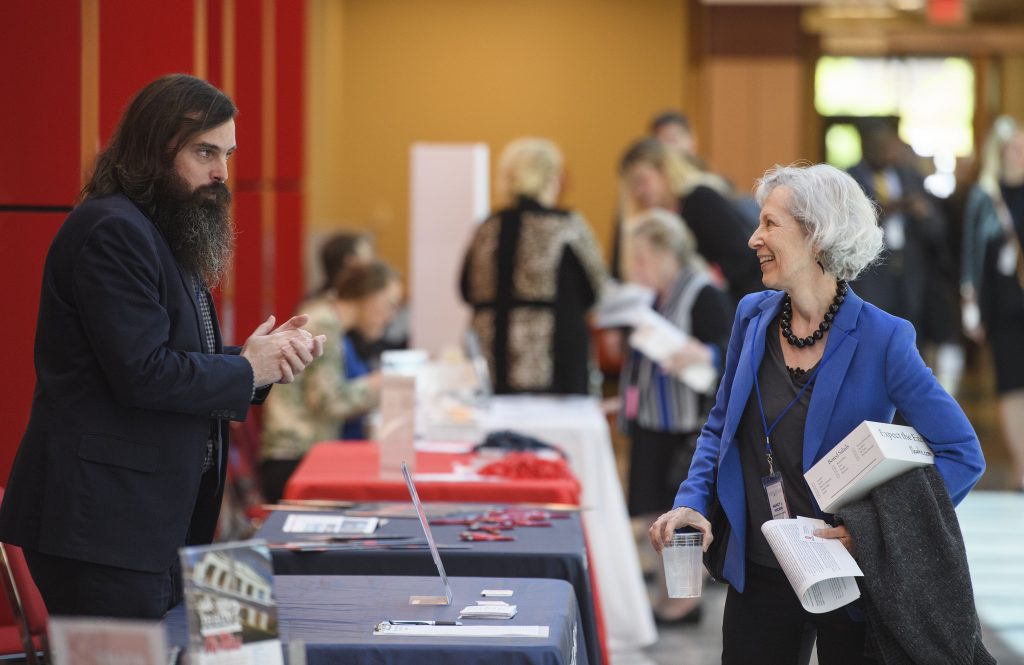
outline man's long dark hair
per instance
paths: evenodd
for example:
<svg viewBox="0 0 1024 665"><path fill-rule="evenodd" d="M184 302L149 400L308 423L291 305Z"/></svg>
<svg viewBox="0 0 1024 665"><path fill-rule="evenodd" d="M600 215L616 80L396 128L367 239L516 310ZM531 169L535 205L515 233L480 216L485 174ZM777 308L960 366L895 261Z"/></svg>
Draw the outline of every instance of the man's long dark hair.
<svg viewBox="0 0 1024 665"><path fill-rule="evenodd" d="M173 74L155 80L140 91L129 104L106 149L98 156L93 174L81 193L81 199L91 195L104 196L123 193L148 214L152 214L158 187L172 169L175 156L196 135L219 126L237 116L237 108L228 96L206 81L189 75Z"/></svg>

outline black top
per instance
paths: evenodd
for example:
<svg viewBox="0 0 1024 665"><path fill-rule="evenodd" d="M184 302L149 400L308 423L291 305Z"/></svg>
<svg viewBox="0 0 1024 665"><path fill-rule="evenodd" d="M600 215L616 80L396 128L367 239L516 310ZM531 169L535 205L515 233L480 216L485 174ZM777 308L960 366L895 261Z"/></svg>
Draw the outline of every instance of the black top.
<svg viewBox="0 0 1024 665"><path fill-rule="evenodd" d="M1004 201L1010 213L1013 223L1015 229L1023 244L1024 242L1024 185L1018 185L1012 186L1001 184L1000 187Z"/></svg>
<svg viewBox="0 0 1024 665"><path fill-rule="evenodd" d="M748 540L746 554L748 559L759 565L776 568L780 567L761 531L761 525L773 518L761 479L769 474L765 450L765 428L758 405L757 392L752 389L740 422L737 435L746 496L748 522L747 526ZM802 516L812 517L817 515L810 493L803 476L803 441L806 417L814 386L810 385L772 431L771 439L775 471L782 475L785 494L791 517ZM797 395L809 379L814 368L809 368L805 375L795 380L791 379L785 362L779 337L779 318L777 317L768 325L765 355L757 374L766 419L769 427Z"/></svg>
<svg viewBox="0 0 1024 665"><path fill-rule="evenodd" d="M558 394L590 394L590 346L586 314L595 303L605 277L605 267L598 247L583 219L567 210L546 207L534 200L520 196L515 206L497 212L478 227L466 256L460 281L460 289L464 300L474 308L474 329L480 337L490 366L495 394L535 392ZM551 265L537 259L538 247L546 247L556 242L563 248ZM552 297L536 295L541 289L537 282L553 282L555 286ZM548 271L541 280L536 276L540 271Z"/></svg>
<svg viewBox="0 0 1024 665"><path fill-rule="evenodd" d="M706 186L699 186L680 199L678 211L695 235L698 252L710 262L718 264L727 280L730 294L736 304L745 295L763 290L760 267L755 253L748 245L750 234L748 225L735 205L716 191Z"/></svg>
<svg viewBox="0 0 1024 665"><path fill-rule="evenodd" d="M1000 265L1000 256L1011 237L1001 233L990 238L985 249L979 300L984 324L991 334L996 335L1010 324L1009 330L1015 330L1024 323L1024 290L1018 270L1005 274ZM1024 185L1011 186L1001 185L1001 192L1019 239L1024 245ZM1018 264L1023 258L1017 257Z"/></svg>
<svg viewBox="0 0 1024 665"><path fill-rule="evenodd" d="M754 229L748 221L738 203L723 196L713 189L703 185L696 187L677 202L677 211L694 235L698 253L710 263L717 264L727 281L733 309L744 295L764 290L759 263L754 252L747 244ZM612 276L620 279L621 229L622 219L615 221L612 245Z"/></svg>

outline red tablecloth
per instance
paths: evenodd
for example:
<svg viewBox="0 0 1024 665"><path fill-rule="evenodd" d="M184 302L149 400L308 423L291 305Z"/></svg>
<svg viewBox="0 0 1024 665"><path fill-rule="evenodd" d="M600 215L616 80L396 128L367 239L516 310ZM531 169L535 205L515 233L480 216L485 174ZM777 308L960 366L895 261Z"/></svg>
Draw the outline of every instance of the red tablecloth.
<svg viewBox="0 0 1024 665"><path fill-rule="evenodd" d="M379 469L379 451L376 442L322 442L312 447L287 483L284 493L285 499L322 499L356 501L409 501L408 491L402 478L381 479ZM418 493L422 501L445 502L558 503L576 505L580 504L580 486L576 479L489 479L480 481L457 481L415 480ZM415 473L450 473L456 463L467 465L475 459L473 454L449 454L417 451Z"/></svg>

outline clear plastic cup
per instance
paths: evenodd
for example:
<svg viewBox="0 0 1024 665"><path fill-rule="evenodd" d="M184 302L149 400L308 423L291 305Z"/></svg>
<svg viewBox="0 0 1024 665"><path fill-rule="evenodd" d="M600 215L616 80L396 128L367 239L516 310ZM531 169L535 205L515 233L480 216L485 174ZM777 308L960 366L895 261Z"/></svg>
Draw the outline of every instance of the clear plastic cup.
<svg viewBox="0 0 1024 665"><path fill-rule="evenodd" d="M668 594L669 598L684 598L699 597L702 592L703 569L702 558L702 543L703 533L676 533L670 542L666 544L662 552Z"/></svg>

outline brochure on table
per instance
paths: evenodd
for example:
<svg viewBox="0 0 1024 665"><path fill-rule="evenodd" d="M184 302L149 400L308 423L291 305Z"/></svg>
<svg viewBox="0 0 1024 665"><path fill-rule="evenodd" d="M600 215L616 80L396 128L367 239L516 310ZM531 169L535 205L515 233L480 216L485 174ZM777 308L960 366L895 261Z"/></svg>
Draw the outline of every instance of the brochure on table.
<svg viewBox="0 0 1024 665"><path fill-rule="evenodd" d="M248 541L182 548L180 552L189 635L190 664L195 665L283 665L282 646L278 636L277 604L274 597L271 554L264 540Z"/></svg>
<svg viewBox="0 0 1024 665"><path fill-rule="evenodd" d="M313 513L294 513L287 516L282 530L286 533L305 533L335 535L371 535L376 531L379 521L378 517L356 517L344 515L329 515Z"/></svg>
<svg viewBox="0 0 1024 665"><path fill-rule="evenodd" d="M53 616L48 621L49 642L54 665L109 665L113 663L130 663L134 665L167 665L168 655L165 627L159 622L112 619L102 619Z"/></svg>

